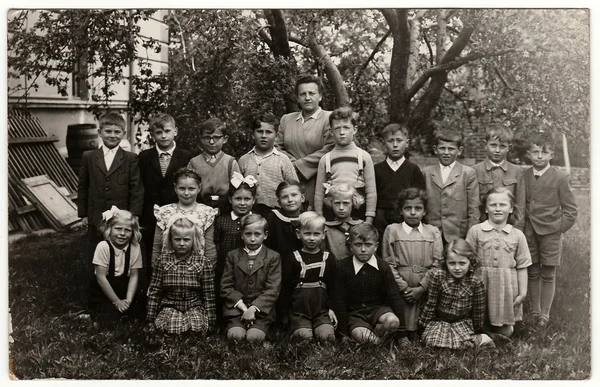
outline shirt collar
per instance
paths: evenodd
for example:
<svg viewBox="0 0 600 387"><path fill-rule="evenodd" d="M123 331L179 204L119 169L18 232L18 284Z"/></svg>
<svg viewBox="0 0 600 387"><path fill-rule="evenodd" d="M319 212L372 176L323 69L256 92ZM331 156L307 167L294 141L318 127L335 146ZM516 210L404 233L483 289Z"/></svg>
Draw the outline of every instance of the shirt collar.
<svg viewBox="0 0 600 387"><path fill-rule="evenodd" d="M404 163L405 159L405 156L403 156L398 160L395 161L391 160L388 156L386 159L387 162L390 167L395 163L396 164L399 166L400 166Z"/></svg>
<svg viewBox="0 0 600 387"><path fill-rule="evenodd" d="M260 247L255 250L251 250L246 247L243 248L244 251L250 256L255 256L259 254L263 246L262 244Z"/></svg>
<svg viewBox="0 0 600 387"><path fill-rule="evenodd" d="M265 158L273 154L276 155L281 155L281 152L279 151L274 147L272 149L269 153L263 156L264 155L259 155L256 150L256 147L254 147L248 152L250 153L254 153L256 156Z"/></svg>
<svg viewBox="0 0 600 387"><path fill-rule="evenodd" d="M412 231L413 227L409 226L406 222L402 222L402 226L406 233L408 234ZM423 225L421 221L418 226L415 228L422 234L423 232Z"/></svg>
<svg viewBox="0 0 600 387"><path fill-rule="evenodd" d="M490 231L496 228L488 221L490 220L487 220L480 224L483 231ZM507 223L502 229L502 231L508 234L512 231L513 227L513 226Z"/></svg>
<svg viewBox="0 0 600 387"><path fill-rule="evenodd" d="M450 168L448 169L452 170L456 164L456 161L455 161L448 166L445 166L440 163L439 162L440 170L444 170L444 168Z"/></svg>
<svg viewBox="0 0 600 387"><path fill-rule="evenodd" d="M534 176L541 176L550 168L550 164L548 164L543 170L539 171L538 171L534 169L533 168Z"/></svg>
<svg viewBox="0 0 600 387"><path fill-rule="evenodd" d="M338 220L327 221L324 223L328 226L338 226L343 224L341 223L347 223L352 226L362 223L363 223L363 221L358 219L351 219L346 222L336 221Z"/></svg>
<svg viewBox="0 0 600 387"><path fill-rule="evenodd" d="M173 152L174 152L176 145L174 141L173 144L171 148L167 150L162 150L157 147L156 148L157 152L159 155L159 156L164 153L168 153L171 156L173 156Z"/></svg>
<svg viewBox="0 0 600 387"><path fill-rule="evenodd" d="M119 145L111 149L107 148L106 146L102 145L102 149L103 153L105 156L110 153L112 153L116 154L119 148Z"/></svg>
<svg viewBox="0 0 600 387"><path fill-rule="evenodd" d="M219 151L218 153L214 155L210 155L206 153L204 153L204 156L206 161L210 161L213 157L216 159L218 159L220 156L222 152L223 151Z"/></svg>
<svg viewBox="0 0 600 387"><path fill-rule="evenodd" d="M310 119L318 119L322 111L321 107L319 107L309 118L305 120L302 114L302 111L299 112L297 117L296 120L296 121L300 120L304 123L306 121Z"/></svg>
<svg viewBox="0 0 600 387"><path fill-rule="evenodd" d="M231 218L231 219L235 221L236 220L239 218L241 218L235 214L234 211L232 211L230 212ZM252 213L251 211L247 214L251 214Z"/></svg>
<svg viewBox="0 0 600 387"><path fill-rule="evenodd" d="M110 243L114 250L116 255L120 255L122 252L126 252L130 246L129 242L126 246L122 247L124 248L119 248L115 246L112 242L108 241Z"/></svg>
<svg viewBox="0 0 600 387"><path fill-rule="evenodd" d="M505 160L497 164L486 158L484 162L485 162L486 170L490 171L491 169L492 171L493 167L499 167L505 171L507 171L507 161Z"/></svg>
<svg viewBox="0 0 600 387"><path fill-rule="evenodd" d="M357 274L364 265L367 264L378 270L379 270L376 258L374 255L365 263L358 261L354 255L352 259L353 263L354 269L355 274Z"/></svg>

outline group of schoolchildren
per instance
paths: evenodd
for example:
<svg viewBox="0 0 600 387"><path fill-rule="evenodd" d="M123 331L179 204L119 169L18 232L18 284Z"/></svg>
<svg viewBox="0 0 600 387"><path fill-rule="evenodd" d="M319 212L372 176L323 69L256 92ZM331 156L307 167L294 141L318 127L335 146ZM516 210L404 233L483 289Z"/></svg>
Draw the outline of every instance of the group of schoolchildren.
<svg viewBox="0 0 600 387"><path fill-rule="evenodd" d="M280 121L272 114L261 115L253 124L254 148L238 160L221 150L228 139L227 127L218 119L210 119L199 124L203 153L195 157L175 144L177 129L173 117L161 113L152 118L148 129L156 146L137 155L118 148L125 133L125 121L119 114L109 113L99 119L102 148L84 153L80 176L78 208L95 250L89 252L95 280L91 281L90 313L96 318L129 314L141 300L138 289L144 289L146 318L154 328L176 334L190 330L204 334L222 331L229 340L264 341L274 323L295 338L328 341L345 335L359 342L380 342L385 335L397 337L402 347L417 339L430 346L457 348L489 345L513 334L515 323L523 319L523 300L529 294L533 321L539 328L548 325L555 288L556 269L561 263L561 235L574 225L577 209L567 174L549 165L555 151L551 134L534 135L527 153L534 167L526 170L505 160L514 134L500 123L489 126L486 136L487 159L471 168L456 162L463 150L463 135L450 129L437 131L433 148L440 162L422 169L404 157L409 140L406 126L390 123L381 132L388 158L374 165L369 154L355 145L356 117L350 108L339 108L329 115L330 131L336 146L319 161L314 201L307 199L291 159L274 147Z"/></svg>

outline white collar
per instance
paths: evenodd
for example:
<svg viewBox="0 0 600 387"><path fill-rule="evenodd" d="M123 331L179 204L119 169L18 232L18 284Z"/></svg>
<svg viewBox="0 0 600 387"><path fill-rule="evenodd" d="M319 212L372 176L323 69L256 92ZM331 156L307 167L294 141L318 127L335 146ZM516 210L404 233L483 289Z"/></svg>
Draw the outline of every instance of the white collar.
<svg viewBox="0 0 600 387"><path fill-rule="evenodd" d="M300 111L295 121L302 120L303 123L309 119L318 119L321 113L322 109L320 106L319 106L317 110L309 117L305 120L302 114L302 111Z"/></svg>
<svg viewBox="0 0 600 387"><path fill-rule="evenodd" d="M255 256L259 254L263 246L262 244L260 247L255 250L251 250L246 247L243 248L244 251L250 256Z"/></svg>
<svg viewBox="0 0 600 387"><path fill-rule="evenodd" d="M445 166L440 163L439 164L441 170L444 170L444 168L449 168L451 170L453 169L456 163L456 161L454 161L454 162L447 166Z"/></svg>
<svg viewBox="0 0 600 387"><path fill-rule="evenodd" d="M405 156L403 156L398 160L394 161L387 157L386 160L389 166L392 167L393 164L398 164L396 165L400 166L404 163L405 159Z"/></svg>
<svg viewBox="0 0 600 387"><path fill-rule="evenodd" d="M110 153L112 153L116 154L119 148L119 145L111 149L107 148L106 146L102 145L102 149L103 153L105 156Z"/></svg>
<svg viewBox="0 0 600 387"><path fill-rule="evenodd" d="M490 231L496 228L494 226L489 220L487 220L480 224L483 231ZM509 235L513 228L513 226L507 223L501 230Z"/></svg>
<svg viewBox="0 0 600 387"><path fill-rule="evenodd" d="M116 255L120 255L122 253L127 251L130 246L130 243L128 243L121 249L122 248L117 248L112 242L108 241L107 241L113 248L115 252Z"/></svg>
<svg viewBox="0 0 600 387"><path fill-rule="evenodd" d="M239 218L241 218L235 214L234 211L231 211L230 213L231 219L235 221L236 220ZM247 214L251 214L252 213L251 211Z"/></svg>
<svg viewBox="0 0 600 387"><path fill-rule="evenodd" d="M533 168L534 176L541 176L549 169L550 169L551 164L550 166L549 162L548 164L543 170L539 171L535 170L535 168Z"/></svg>
<svg viewBox="0 0 600 387"><path fill-rule="evenodd" d="M408 234L412 231L413 227L409 226L406 222L402 222L402 226L406 233ZM418 226L415 228L422 234L423 232L423 225L421 221Z"/></svg>
<svg viewBox="0 0 600 387"><path fill-rule="evenodd" d="M219 158L221 155L222 151L219 151L218 153L214 155L210 155L207 153L203 153L204 155L204 157L207 162L213 159L214 158L215 160Z"/></svg>
<svg viewBox="0 0 600 387"><path fill-rule="evenodd" d="M176 147L176 143L174 141L173 144L171 148L167 150L162 150L158 148L158 146L155 147L159 156L163 153L167 153L171 156L173 156L173 153Z"/></svg>
<svg viewBox="0 0 600 387"><path fill-rule="evenodd" d="M353 263L354 269L355 274L357 274L364 265L367 264L378 270L379 270L376 258L374 255L365 263L358 261L354 255L352 259Z"/></svg>
<svg viewBox="0 0 600 387"><path fill-rule="evenodd" d="M275 155L279 155L282 153L274 147L270 150L272 151L265 155L259 155L256 150L256 147L254 147L247 153L253 153L258 157L266 158L267 157L273 154Z"/></svg>

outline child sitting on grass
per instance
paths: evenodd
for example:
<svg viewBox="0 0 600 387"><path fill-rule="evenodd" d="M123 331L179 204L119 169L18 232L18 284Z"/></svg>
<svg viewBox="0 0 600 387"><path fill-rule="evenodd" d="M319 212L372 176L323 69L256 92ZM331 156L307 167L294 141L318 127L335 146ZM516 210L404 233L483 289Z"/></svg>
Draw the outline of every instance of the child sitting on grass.
<svg viewBox="0 0 600 387"><path fill-rule="evenodd" d="M419 319L419 326L424 329L422 336L422 341L429 346L457 349L493 343L490 337L483 333L483 327L485 312L485 287L481 278L474 273L478 265L477 255L471 246L463 239L458 239L448 243L444 251L445 263L442 268L435 268L432 273L429 285L428 297Z"/></svg>
<svg viewBox="0 0 600 387"><path fill-rule="evenodd" d="M263 246L263 242L268 235L267 222L262 216L255 214L250 214L243 217L241 222L242 232L242 237L245 247L230 251L227 256L225 268L221 282L221 296L223 300L223 316L226 321L226 335L229 340L241 341L245 339L249 341L260 342L264 341L271 325L275 319L275 303L279 295L281 283L281 261L278 253Z"/></svg>
<svg viewBox="0 0 600 387"><path fill-rule="evenodd" d="M132 314L132 308L138 285L139 272L143 267L140 245L141 235L137 219L128 211L112 206L112 208L102 213L102 222L100 228L105 240L100 242L95 250L92 262L95 268L96 281L91 283L89 304L91 317L95 320L108 320L117 318L125 314Z"/></svg>
<svg viewBox="0 0 600 387"><path fill-rule="evenodd" d="M363 222L363 220L352 218L352 210L360 207L364 202L364 198L358 193L354 187L348 184L340 183L327 188L324 201L325 205L331 209L335 217L334 221L326 221L325 226L326 231L325 238L325 242L326 250L331 252L338 261L351 255L347 241L350 228Z"/></svg>
<svg viewBox="0 0 600 387"><path fill-rule="evenodd" d="M292 287L290 321L292 337L307 339L312 339L314 335L318 341L323 342L330 340L335 340L334 330L337 325L337 319L331 307L331 298L334 289L335 271L335 257L328 252L321 250L320 246L325 234L325 219L314 212L310 211L300 215L296 232L303 245L302 249L294 251L291 257L284 258L291 262L290 267L291 273L286 276L290 278Z"/></svg>
<svg viewBox="0 0 600 387"><path fill-rule="evenodd" d="M194 217L180 213L176 213L169 219L163 238L163 250L155 265L148 292L147 319L159 329L174 334L179 334L189 330L205 334L214 331L216 318L215 303L213 262L203 254L203 225L197 221Z"/></svg>
<svg viewBox="0 0 600 387"><path fill-rule="evenodd" d="M391 268L385 261L375 256L378 245L379 236L375 227L365 222L355 226L350 230L349 241L350 249L353 255L338 262L336 273L334 304L334 310L339 322L340 333L348 335L357 342L379 343L384 335L394 333L402 326L400 321L404 321L402 298L397 288Z"/></svg>

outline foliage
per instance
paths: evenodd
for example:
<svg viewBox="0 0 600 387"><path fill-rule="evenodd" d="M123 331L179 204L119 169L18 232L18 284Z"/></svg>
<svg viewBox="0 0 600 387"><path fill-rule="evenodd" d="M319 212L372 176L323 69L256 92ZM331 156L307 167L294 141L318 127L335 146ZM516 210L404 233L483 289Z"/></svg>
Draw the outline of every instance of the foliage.
<svg viewBox="0 0 600 387"><path fill-rule="evenodd" d="M452 379L583 380L591 376L590 303L590 199L588 190L576 194L580 213L576 226L566 234L563 253L570 263L558 271L556 296L550 324L543 330L532 329L530 321L518 331L512 343L496 349L455 351L442 350L415 345L407 349L399 349L392 340L377 346L340 342L327 346L303 342L291 343L278 331L266 346L227 343L223 337L213 336L205 339L191 333L178 336L146 331L143 321L124 322L118 325L94 327L90 321L78 318L77 312L84 307L86 294L83 255L75 248L85 237L85 233L61 233L43 236L30 236L9 245L9 304L12 321L14 342L10 346L11 371L20 379L58 378L81 379L306 379Z"/></svg>

